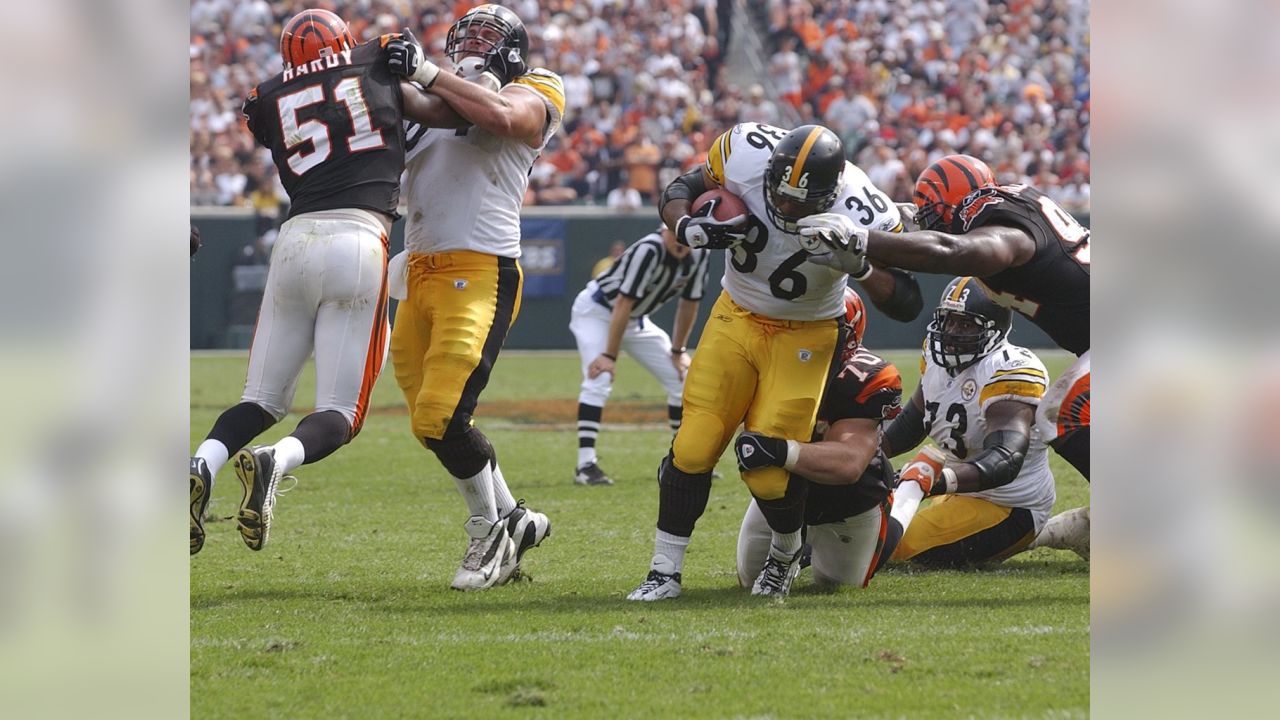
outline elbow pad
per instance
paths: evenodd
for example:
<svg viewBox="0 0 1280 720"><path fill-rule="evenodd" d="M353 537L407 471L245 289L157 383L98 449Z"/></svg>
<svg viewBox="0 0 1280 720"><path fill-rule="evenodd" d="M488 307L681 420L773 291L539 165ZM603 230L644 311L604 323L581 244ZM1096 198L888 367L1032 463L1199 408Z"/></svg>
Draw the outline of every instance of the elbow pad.
<svg viewBox="0 0 1280 720"><path fill-rule="evenodd" d="M882 445L889 456L895 456L914 447L924 439L927 433L924 423L923 411L910 402L906 402L902 410L885 431L884 438Z"/></svg>
<svg viewBox="0 0 1280 720"><path fill-rule="evenodd" d="M894 277L894 286L891 296L882 303L877 303L876 307L887 316L896 321L903 322L910 322L917 318L923 308L923 300L920 286L914 275L904 270L889 267L883 269Z"/></svg>
<svg viewBox="0 0 1280 720"><path fill-rule="evenodd" d="M662 192L659 204L659 214L668 202L679 199L687 200L691 202L709 189L706 184L701 166L679 176L666 186Z"/></svg>
<svg viewBox="0 0 1280 720"><path fill-rule="evenodd" d="M1029 444L1029 436L1023 433L1007 430L991 432L985 439L983 452L967 463L974 466L978 472L979 490L988 490L1003 486L1014 480L1020 472Z"/></svg>

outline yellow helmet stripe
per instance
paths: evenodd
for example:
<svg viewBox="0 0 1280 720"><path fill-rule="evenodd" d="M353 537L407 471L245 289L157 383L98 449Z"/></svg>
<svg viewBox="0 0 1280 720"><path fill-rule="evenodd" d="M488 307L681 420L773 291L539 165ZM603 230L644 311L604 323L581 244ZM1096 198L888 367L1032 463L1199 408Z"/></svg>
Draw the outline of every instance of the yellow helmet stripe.
<svg viewBox="0 0 1280 720"><path fill-rule="evenodd" d="M798 154L795 162L788 182L792 187L799 188L799 183L804 171L803 167L811 148L823 131L823 127L814 127L803 144Z"/></svg>
<svg viewBox="0 0 1280 720"><path fill-rule="evenodd" d="M970 277L964 277L955 287L948 299L955 302L959 302L963 288L974 278Z"/></svg>

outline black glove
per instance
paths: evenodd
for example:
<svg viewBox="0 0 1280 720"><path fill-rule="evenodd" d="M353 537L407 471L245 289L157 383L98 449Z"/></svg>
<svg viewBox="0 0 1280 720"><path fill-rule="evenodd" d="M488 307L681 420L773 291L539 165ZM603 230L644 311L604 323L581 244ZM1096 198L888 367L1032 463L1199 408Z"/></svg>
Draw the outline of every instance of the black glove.
<svg viewBox="0 0 1280 720"><path fill-rule="evenodd" d="M776 438L749 431L745 431L737 437L735 444L735 452L738 462L738 468L740 472L768 467L783 467L787 458L788 447L785 439Z"/></svg>
<svg viewBox="0 0 1280 720"><path fill-rule="evenodd" d="M425 89L430 87L439 71L435 64L426 59L423 49L411 30L405 28L400 34L387 42L386 47L388 69L395 75L419 82Z"/></svg>
<svg viewBox="0 0 1280 720"><path fill-rule="evenodd" d="M715 219L713 215L715 209L720 203L720 199L713 199L696 210L693 214L682 217L678 222L675 234L678 242L690 248L703 248L715 250L732 248L741 243L746 237L746 231L741 227L746 219L746 215L739 215L724 221Z"/></svg>
<svg viewBox="0 0 1280 720"><path fill-rule="evenodd" d="M518 77L528 72L528 65L517 48L501 48L489 57L483 70L494 73L499 79L502 85L506 85Z"/></svg>

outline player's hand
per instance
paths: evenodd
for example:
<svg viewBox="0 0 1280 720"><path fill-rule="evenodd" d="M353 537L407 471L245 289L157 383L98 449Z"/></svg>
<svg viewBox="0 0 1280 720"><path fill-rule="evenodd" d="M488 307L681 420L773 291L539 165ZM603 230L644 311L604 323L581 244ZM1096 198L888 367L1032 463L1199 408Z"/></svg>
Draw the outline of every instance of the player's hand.
<svg viewBox="0 0 1280 720"><path fill-rule="evenodd" d="M869 260L863 255L853 255L849 253L838 253L829 249L825 249L820 252L811 252L806 261L835 269L848 274L858 281L866 280L870 276L874 269Z"/></svg>
<svg viewBox="0 0 1280 720"><path fill-rule="evenodd" d="M671 359L674 367L682 380L686 377L688 369L691 364L691 358L687 352L683 352L676 354L672 354Z"/></svg>
<svg viewBox="0 0 1280 720"><path fill-rule="evenodd" d="M388 41L386 47L388 68L392 73L417 82L425 88L430 88L439 73L439 67L425 57L425 53L410 29L406 28L400 35Z"/></svg>
<svg viewBox="0 0 1280 720"><path fill-rule="evenodd" d="M735 453L737 458L739 471L744 472L769 467L784 467L788 458L788 440L776 438L750 431L745 431L737 437L735 444Z"/></svg>
<svg viewBox="0 0 1280 720"><path fill-rule="evenodd" d="M746 238L745 229L741 227L747 218L743 213L723 221L715 219L713 213L720 202L718 198L705 203L692 214L680 218L676 228L677 241L691 248L728 249L736 246Z"/></svg>
<svg viewBox="0 0 1280 720"><path fill-rule="evenodd" d="M945 464L945 457L942 452L933 446L926 446L899 471L897 485L909 482L915 482L920 486L925 497L935 494L943 494L946 490L945 485L942 481L943 468Z"/></svg>
<svg viewBox="0 0 1280 720"><path fill-rule="evenodd" d="M797 224L800 228L799 233L802 238L815 239L834 251L862 256L866 253L868 231L855 223L850 217L837 213L819 213L802 218ZM819 250L818 245L811 240L805 244L805 250Z"/></svg>
<svg viewBox="0 0 1280 720"><path fill-rule="evenodd" d="M616 362L602 353L590 362L587 373L589 379L594 379L604 373L609 373L611 376L616 377Z"/></svg>
<svg viewBox="0 0 1280 720"><path fill-rule="evenodd" d="M507 48L491 54L484 69L497 77L502 85L506 85L518 77L528 72L528 65L517 48Z"/></svg>
<svg viewBox="0 0 1280 720"><path fill-rule="evenodd" d="M918 209L914 203L894 203L899 211L904 228L904 231L910 232L922 229L916 221L916 217Z"/></svg>

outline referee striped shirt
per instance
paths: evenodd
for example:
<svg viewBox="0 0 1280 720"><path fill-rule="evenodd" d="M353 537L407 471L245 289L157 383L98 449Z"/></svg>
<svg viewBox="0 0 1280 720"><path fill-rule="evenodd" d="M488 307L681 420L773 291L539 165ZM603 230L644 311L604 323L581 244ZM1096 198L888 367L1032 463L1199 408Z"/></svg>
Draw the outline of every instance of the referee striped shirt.
<svg viewBox="0 0 1280 720"><path fill-rule="evenodd" d="M597 285L594 295L596 301L612 309L618 293L636 300L629 317L636 318L648 315L676 296L693 301L703 298L708 274L709 250L693 248L683 260L677 260L666 251L660 232L653 232L634 243L605 271L592 280Z"/></svg>

